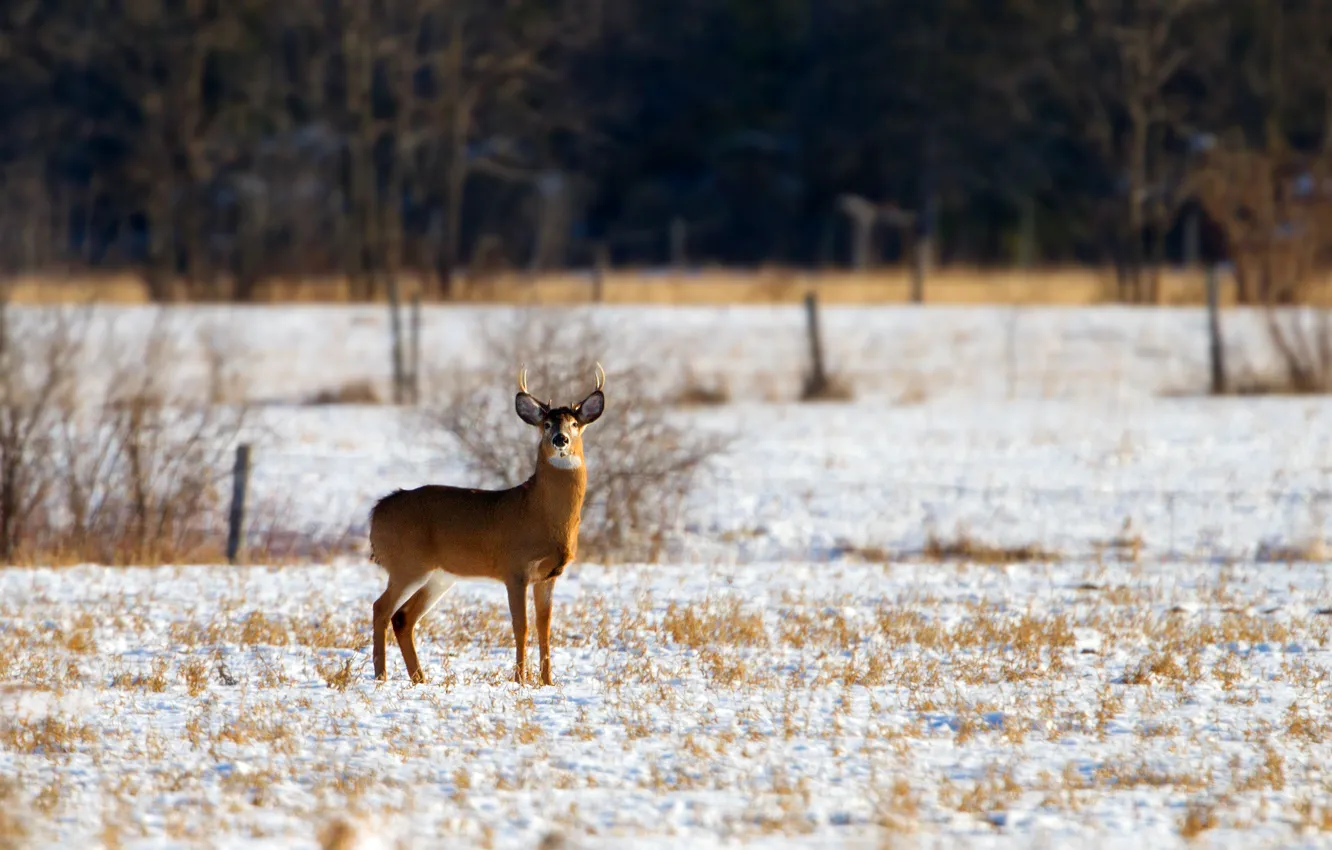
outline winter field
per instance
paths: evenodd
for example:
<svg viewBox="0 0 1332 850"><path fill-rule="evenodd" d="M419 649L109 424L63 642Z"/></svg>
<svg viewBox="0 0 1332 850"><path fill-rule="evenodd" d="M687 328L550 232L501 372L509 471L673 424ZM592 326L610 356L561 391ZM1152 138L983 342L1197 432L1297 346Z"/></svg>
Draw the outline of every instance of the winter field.
<svg viewBox="0 0 1332 850"><path fill-rule="evenodd" d="M1321 396L1207 399L1205 317L1194 309L826 308L822 320L829 365L855 399L814 404L796 401L807 356L799 308L611 308L546 316L605 327L607 420L620 399L649 391L671 398L690 384L725 390L726 403L668 409L679 427L736 438L700 477L655 564L576 561L555 588L553 689L511 683L512 638L502 585L461 581L417 631L427 684L412 686L392 644L387 684L371 680L369 616L383 573L363 556L366 514L379 495L424 483L469 483L459 452L392 405L306 405L315 394L362 382L387 396L387 320L381 308L184 308L171 321L189 345L206 336L231 353L225 370L231 393L258 402L244 436L254 447L250 503L311 535L344 536L361 547L330 562L142 567L7 567L0 578L0 846L454 847L1007 847L1332 846L1331 596L1323 547L1332 468L1332 403ZM489 370L480 329L513 329L511 308L427 308L422 329L425 389ZM1263 372L1271 363L1257 316L1227 315L1230 363ZM112 341L141 337L153 314L144 308L107 308L97 326ZM177 358L186 392L216 373L199 345ZM587 435L589 477L597 477L598 424ZM645 372L643 387L617 382L630 365ZM492 390L507 406L516 387L508 377ZM530 433L512 451L531 453Z"/></svg>

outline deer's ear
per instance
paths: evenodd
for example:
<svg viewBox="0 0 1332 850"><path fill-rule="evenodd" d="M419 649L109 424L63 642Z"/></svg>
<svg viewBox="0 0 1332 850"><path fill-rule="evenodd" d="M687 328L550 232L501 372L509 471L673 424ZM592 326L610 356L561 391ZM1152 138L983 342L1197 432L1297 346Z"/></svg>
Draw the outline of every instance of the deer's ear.
<svg viewBox="0 0 1332 850"><path fill-rule="evenodd" d="M526 392L519 392L515 399L515 410L520 419L527 424L534 426L540 426L548 412L548 408Z"/></svg>
<svg viewBox="0 0 1332 850"><path fill-rule="evenodd" d="M604 410L604 396L601 390L597 390L573 407L581 426L589 425L600 417Z"/></svg>

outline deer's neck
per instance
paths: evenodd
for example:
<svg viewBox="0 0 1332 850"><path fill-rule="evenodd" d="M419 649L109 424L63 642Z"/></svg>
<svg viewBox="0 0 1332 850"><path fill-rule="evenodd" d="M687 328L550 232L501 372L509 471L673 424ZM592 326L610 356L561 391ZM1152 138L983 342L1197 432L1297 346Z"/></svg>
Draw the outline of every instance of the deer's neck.
<svg viewBox="0 0 1332 850"><path fill-rule="evenodd" d="M577 459L577 463L554 465L550 459L539 455L536 470L528 483L528 498L550 521L578 523L586 489L587 475L581 452L576 452L569 456L568 460Z"/></svg>

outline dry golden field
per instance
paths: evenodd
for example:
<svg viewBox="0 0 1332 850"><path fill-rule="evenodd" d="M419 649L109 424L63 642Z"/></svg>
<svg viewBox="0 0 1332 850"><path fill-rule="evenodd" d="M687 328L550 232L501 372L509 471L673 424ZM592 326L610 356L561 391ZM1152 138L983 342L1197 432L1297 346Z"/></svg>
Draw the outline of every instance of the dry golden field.
<svg viewBox="0 0 1332 850"><path fill-rule="evenodd" d="M890 304L910 301L910 272L904 268L886 268L871 272L818 272L773 268L756 270L705 269L681 275L668 271L613 270L601 285L601 301L610 304L702 305L788 303L799 301L808 291L814 291L828 304ZM926 302L936 304L1094 305L1115 301L1115 277L1110 269L1071 268L1001 271L946 266L931 276L926 286ZM590 274L554 273L537 276L507 275L474 282L459 279L457 300L466 302L561 305L593 303L597 289ZM9 284L9 296L14 303L51 303L92 300L125 304L148 303L148 290L140 278L130 275L66 278L45 275L16 277ZM262 303L342 303L348 300L348 283L339 277L272 280L260 286L255 300ZM1205 297L1203 273L1171 270L1162 274L1161 304L1202 304ZM1223 277L1222 303L1234 303L1233 281ZM420 290L420 278L403 276L404 294ZM1332 280L1312 286L1321 302L1332 287Z"/></svg>

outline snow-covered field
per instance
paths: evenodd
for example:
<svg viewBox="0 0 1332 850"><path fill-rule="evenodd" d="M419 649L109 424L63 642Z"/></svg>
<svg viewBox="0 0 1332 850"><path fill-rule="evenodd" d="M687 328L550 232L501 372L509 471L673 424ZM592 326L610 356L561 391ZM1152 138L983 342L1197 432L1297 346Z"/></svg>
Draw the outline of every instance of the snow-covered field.
<svg viewBox="0 0 1332 850"><path fill-rule="evenodd" d="M1215 400L1182 395L1205 385L1203 315L1189 310L826 309L824 330L832 367L857 390L854 403L797 405L804 342L798 309L612 309L595 314L611 328L607 417L615 414L617 364L650 362L662 388L692 379L728 385L732 403L675 412L691 427L739 435L670 531L669 564L575 564L556 586L553 689L507 683L512 641L502 586L461 582L424 623L417 639L430 683L412 687L392 646L387 685L370 681L369 606L383 586L379 569L361 559L297 566L0 569L0 838L24 830L36 846L409 846L586 847L1170 846L1195 838L1236 847L1332 845L1332 709L1328 683L1332 601L1324 563L1283 556L1320 556L1332 463L1332 404L1321 398ZM255 414L253 504L283 506L289 521L362 535L369 504L392 488L461 480L464 464L392 407L300 406L292 402L364 378L385 387L387 347L381 310L341 308L216 309L184 314L244 353L234 365L251 397L271 402ZM423 338L428 372L485 369L477 328L506 310L427 310ZM996 548L1037 547L1046 560L997 564L929 556L929 538ZM1256 351L1255 317L1236 317L1227 329L1233 358ZM134 309L117 311L115 333L134 336L151 317ZM596 475L596 433L588 433L589 474Z"/></svg>

